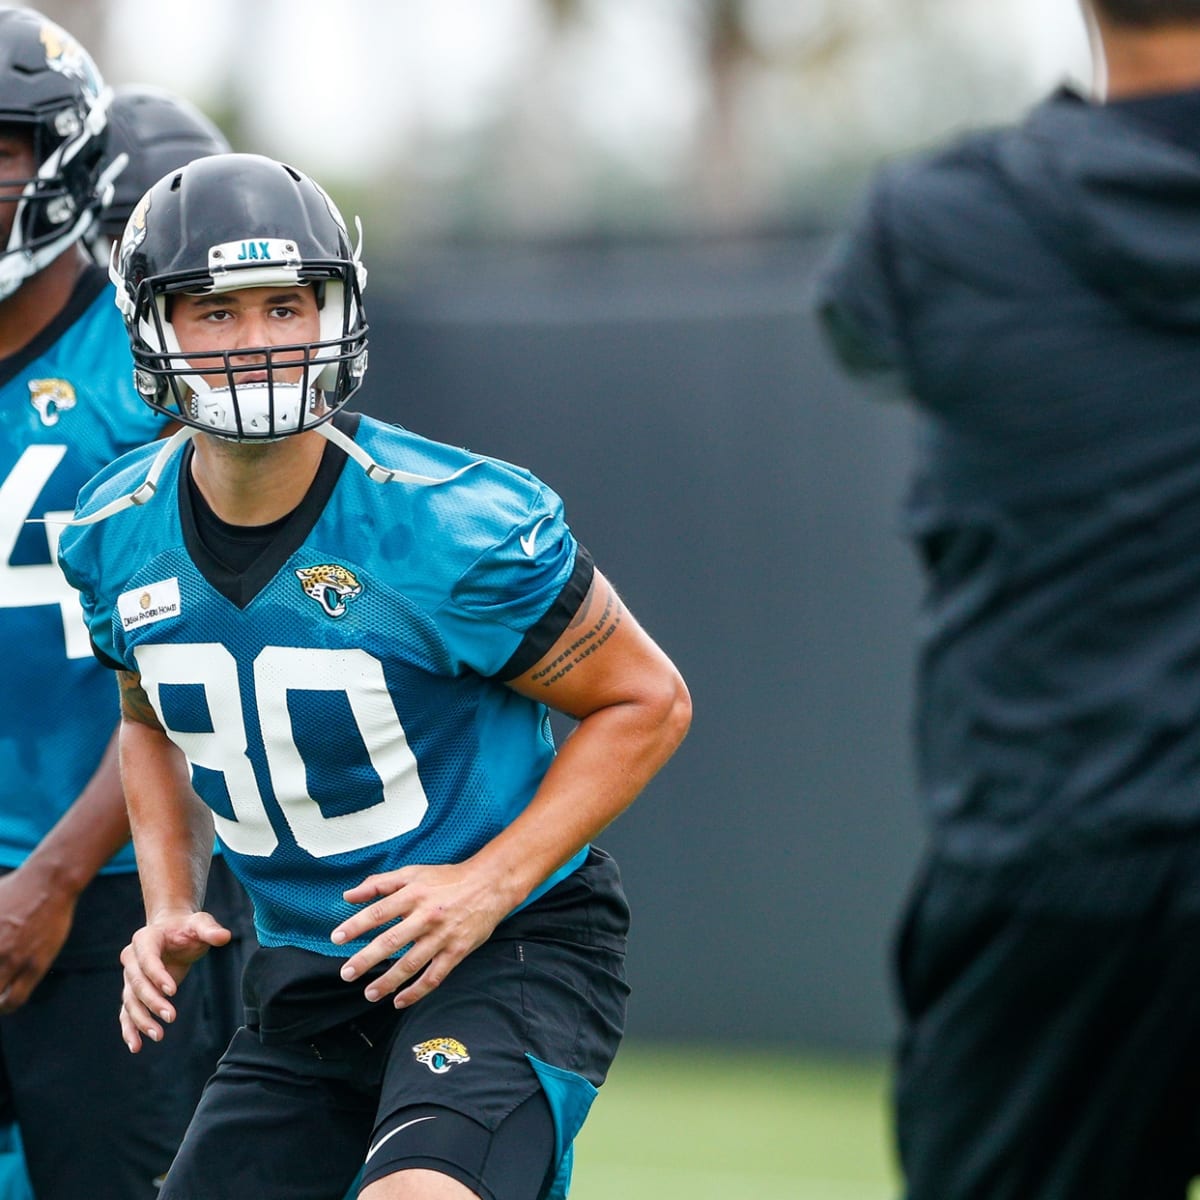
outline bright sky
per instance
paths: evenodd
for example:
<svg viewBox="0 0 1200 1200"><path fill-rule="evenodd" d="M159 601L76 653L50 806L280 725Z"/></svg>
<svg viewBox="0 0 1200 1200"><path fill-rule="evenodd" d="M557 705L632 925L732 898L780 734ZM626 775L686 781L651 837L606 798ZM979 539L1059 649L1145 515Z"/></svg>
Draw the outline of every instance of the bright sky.
<svg viewBox="0 0 1200 1200"><path fill-rule="evenodd" d="M603 0L595 5L595 33L547 57L543 9L533 0L262 0L110 0L116 28L103 64L111 80L152 82L186 93L203 106L216 106L230 89L250 115L247 130L259 147L313 171L370 175L373 164L434 139L486 130L499 98L527 86L531 105L547 94L535 85L550 73L566 81L565 94L579 124L595 138L649 164L669 154L703 106L702 67L686 28L695 0ZM1031 97L1067 76L1085 80L1088 71L1086 45L1075 0L939 0L946 27L1024 65ZM818 24L835 0L751 0L758 27L786 37ZM855 0L872 18L886 22L890 0Z"/></svg>

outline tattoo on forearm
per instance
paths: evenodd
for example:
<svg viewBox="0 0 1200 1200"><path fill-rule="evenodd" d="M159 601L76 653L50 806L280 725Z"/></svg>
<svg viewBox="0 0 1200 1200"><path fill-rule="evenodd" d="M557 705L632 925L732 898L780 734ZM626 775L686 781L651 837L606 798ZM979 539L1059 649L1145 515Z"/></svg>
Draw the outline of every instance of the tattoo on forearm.
<svg viewBox="0 0 1200 1200"><path fill-rule="evenodd" d="M117 671L120 694L121 710L124 718L157 729L162 728L155 712L140 682L140 676L134 672Z"/></svg>
<svg viewBox="0 0 1200 1200"><path fill-rule="evenodd" d="M560 680L577 665L599 649L616 631L622 620L622 606L613 589L607 586L603 610L591 626L550 662L531 676L533 681L547 687ZM586 602L567 628L573 629L583 624L583 612L593 607Z"/></svg>

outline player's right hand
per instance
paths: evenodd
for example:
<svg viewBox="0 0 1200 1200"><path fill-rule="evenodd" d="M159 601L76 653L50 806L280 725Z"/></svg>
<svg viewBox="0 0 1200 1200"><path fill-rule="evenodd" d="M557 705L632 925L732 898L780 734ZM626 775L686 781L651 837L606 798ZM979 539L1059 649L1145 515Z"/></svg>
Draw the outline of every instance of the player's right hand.
<svg viewBox="0 0 1200 1200"><path fill-rule="evenodd" d="M66 940L73 922L76 900L75 895L49 883L31 860L0 878L0 1015L14 1012L24 1004L47 973Z"/></svg>
<svg viewBox="0 0 1200 1200"><path fill-rule="evenodd" d="M141 1051L143 1035L156 1043L164 1036L163 1023L169 1024L175 1019L176 1011L171 999L192 964L214 947L227 944L233 935L209 913L201 911L160 917L137 931L120 956L124 971L120 1024L123 1039L132 1054Z"/></svg>

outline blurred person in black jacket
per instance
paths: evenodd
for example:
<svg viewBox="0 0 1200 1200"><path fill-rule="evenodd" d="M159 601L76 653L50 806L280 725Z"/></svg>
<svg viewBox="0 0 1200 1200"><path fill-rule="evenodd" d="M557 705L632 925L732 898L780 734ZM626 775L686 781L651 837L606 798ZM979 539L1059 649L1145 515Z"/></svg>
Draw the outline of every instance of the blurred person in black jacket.
<svg viewBox="0 0 1200 1200"><path fill-rule="evenodd" d="M818 313L833 347L851 371L889 375L912 404L918 423L917 461L904 516L927 578L920 624L916 729L920 795L930 823L929 851L900 927L895 958L903 1023L896 1064L895 1129L909 1200L1152 1200L1183 1197L1200 1168L1200 0L1084 0L1101 81L1093 98L1060 89L1015 126L973 134L940 151L881 169L854 229L836 245L818 280Z"/></svg>

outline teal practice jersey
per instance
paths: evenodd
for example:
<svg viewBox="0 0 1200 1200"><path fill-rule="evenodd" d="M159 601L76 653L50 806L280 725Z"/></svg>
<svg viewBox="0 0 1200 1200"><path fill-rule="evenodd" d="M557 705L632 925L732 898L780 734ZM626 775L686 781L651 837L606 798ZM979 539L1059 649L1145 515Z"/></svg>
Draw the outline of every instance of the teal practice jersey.
<svg viewBox="0 0 1200 1200"><path fill-rule="evenodd" d="M331 929L354 911L341 894L368 875L411 864L463 861L509 824L527 805L554 755L547 709L504 686L536 663L565 630L591 583L591 563L566 526L560 498L528 472L344 412L334 421L380 464L443 482L374 482L339 449L329 445L310 493L245 572L229 572L206 548L197 531L194 495L187 478L191 445L168 460L153 501L63 533L59 551L64 570L81 593L93 646L110 665L137 672L163 727L189 760L194 788L211 809L227 859L254 900L259 941L343 957L355 948L331 944ZM134 490L145 478L155 447L119 459L80 494L80 517ZM582 862L582 852L533 894L539 894Z"/></svg>
<svg viewBox="0 0 1200 1200"><path fill-rule="evenodd" d="M94 772L118 723L118 695L114 679L93 657L77 597L54 561L62 521L70 518L80 487L114 457L158 436L163 421L138 396L132 385L132 360L111 287L97 269L86 272L63 313L24 350L0 363L0 638L9 648L10 673L0 693L0 867L18 866L78 796ZM127 847L108 864L106 871L134 869L132 851Z"/></svg>

